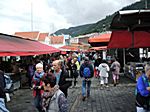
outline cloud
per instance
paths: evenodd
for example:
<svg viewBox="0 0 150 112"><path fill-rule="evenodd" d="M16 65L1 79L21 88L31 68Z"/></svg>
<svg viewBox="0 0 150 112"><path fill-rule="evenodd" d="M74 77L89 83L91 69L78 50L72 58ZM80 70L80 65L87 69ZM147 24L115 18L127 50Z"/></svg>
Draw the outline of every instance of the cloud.
<svg viewBox="0 0 150 112"><path fill-rule="evenodd" d="M0 8L0 32L3 33L8 33L22 31L32 31L32 25L34 31L49 32L51 33L59 29L66 28L73 26L82 25L91 23L95 22L94 23L103 18L107 15L109 15L120 9L125 6L135 2L136 0L1 0L0 3L1 7Z"/></svg>
<svg viewBox="0 0 150 112"><path fill-rule="evenodd" d="M80 25L95 22L103 18L107 15L111 14L125 6L130 4L136 1L134 0L50 0L49 2L49 6L55 8L59 14L64 15L64 16L68 21L74 25Z"/></svg>

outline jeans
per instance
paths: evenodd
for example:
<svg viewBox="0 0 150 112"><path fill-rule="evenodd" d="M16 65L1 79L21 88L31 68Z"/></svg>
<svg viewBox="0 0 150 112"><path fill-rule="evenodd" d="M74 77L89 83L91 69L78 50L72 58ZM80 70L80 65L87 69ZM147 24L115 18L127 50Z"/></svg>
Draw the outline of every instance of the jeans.
<svg viewBox="0 0 150 112"><path fill-rule="evenodd" d="M82 96L86 97L84 96L86 96L86 88L87 90L87 96L90 96L90 92L91 80L85 80L85 78L82 82Z"/></svg>
<svg viewBox="0 0 150 112"><path fill-rule="evenodd" d="M150 112L150 111L146 110L141 107L136 107L137 111L138 112Z"/></svg>
<svg viewBox="0 0 150 112"><path fill-rule="evenodd" d="M4 98L0 98L0 112L8 112L10 111L6 109L8 108L6 108Z"/></svg>
<svg viewBox="0 0 150 112"><path fill-rule="evenodd" d="M40 112L42 112L41 100L42 100L40 95L36 95L34 98L34 102L35 106L38 110Z"/></svg>

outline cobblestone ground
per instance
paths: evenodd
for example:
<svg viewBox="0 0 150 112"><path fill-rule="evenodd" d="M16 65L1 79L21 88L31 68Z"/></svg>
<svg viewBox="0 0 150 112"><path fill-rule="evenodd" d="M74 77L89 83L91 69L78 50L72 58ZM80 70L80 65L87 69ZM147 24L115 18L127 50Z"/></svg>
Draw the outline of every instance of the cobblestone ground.
<svg viewBox="0 0 150 112"><path fill-rule="evenodd" d="M135 87L135 83L129 79L124 77L121 77L120 80L120 84L115 87L111 84L111 80L108 88L101 89L99 85L98 84L98 80L94 78L92 80L91 96L87 99L84 101L82 101L81 92L81 79L79 79L77 86L69 89L69 94L68 98L69 106L69 112L135 112L135 107L134 103L135 99L134 93ZM11 102L8 102L7 105L10 112L37 112L33 104L33 102L32 91L29 89L21 89L16 91L15 90L15 95L12 96Z"/></svg>

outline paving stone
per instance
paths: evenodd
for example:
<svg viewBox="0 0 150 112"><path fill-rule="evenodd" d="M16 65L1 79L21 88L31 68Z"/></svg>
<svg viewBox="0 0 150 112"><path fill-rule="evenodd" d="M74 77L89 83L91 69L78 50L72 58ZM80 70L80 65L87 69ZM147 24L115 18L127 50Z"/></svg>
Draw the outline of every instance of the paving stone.
<svg viewBox="0 0 150 112"><path fill-rule="evenodd" d="M98 81L98 80L94 78L92 80L91 95L87 100L87 97L85 101L82 101L81 90L81 85L82 79L79 78L78 81L77 86L73 88L70 88L68 92L69 112L135 112L135 97L134 93L135 87L135 83L129 79L122 76L120 79L120 84L115 87L110 83L108 88L104 88L102 91L100 88L101 87L97 85ZM8 102L7 105L10 112L37 112L35 108L33 103L32 90L28 89L20 89L16 91L15 90L15 95L11 97L11 102Z"/></svg>

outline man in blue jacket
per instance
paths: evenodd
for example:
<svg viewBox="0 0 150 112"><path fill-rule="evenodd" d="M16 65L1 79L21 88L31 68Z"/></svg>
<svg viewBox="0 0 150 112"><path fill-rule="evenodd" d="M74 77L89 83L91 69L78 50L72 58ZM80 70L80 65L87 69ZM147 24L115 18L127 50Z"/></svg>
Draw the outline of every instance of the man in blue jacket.
<svg viewBox="0 0 150 112"><path fill-rule="evenodd" d="M145 73L141 75L138 79L137 84L137 91L136 100L136 104L137 112L149 112L150 110L150 64L147 64L145 67Z"/></svg>
<svg viewBox="0 0 150 112"><path fill-rule="evenodd" d="M94 69L92 63L90 62L88 57L85 57L84 61L80 67L79 73L80 71L80 77L83 78L82 83L82 100L84 101L86 97L86 84L87 86L87 97L91 96L90 95L90 92L91 80L89 80L93 77L94 73Z"/></svg>

